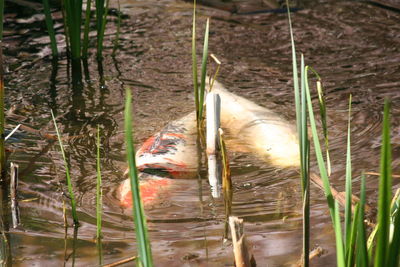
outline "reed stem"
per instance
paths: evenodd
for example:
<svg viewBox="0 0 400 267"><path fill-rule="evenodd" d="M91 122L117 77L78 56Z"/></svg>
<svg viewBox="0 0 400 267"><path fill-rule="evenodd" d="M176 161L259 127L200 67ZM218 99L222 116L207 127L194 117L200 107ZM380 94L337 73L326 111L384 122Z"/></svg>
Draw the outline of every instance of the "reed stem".
<svg viewBox="0 0 400 267"><path fill-rule="evenodd" d="M97 130L97 155L96 166L97 174L96 195L96 211L97 225L97 229L96 236L99 241L100 242L102 226L102 181L100 161L100 129L98 125Z"/></svg>
<svg viewBox="0 0 400 267"><path fill-rule="evenodd" d="M43 0L43 2L45 17L46 24L50 40L51 49L52 51L52 55L54 58L58 56L57 42L56 39L55 34L52 17L51 16L51 12L49 2L49 0Z"/></svg>
<svg viewBox="0 0 400 267"><path fill-rule="evenodd" d="M68 188L69 195L71 203L72 215L74 223L75 226L79 226L79 222L76 209L76 205L71 178L70 174L69 165L67 160L62 142L62 139L60 134L59 131L53 111L51 109L51 113L53 121L56 131L60 147L60 148L64 162L65 169L66 173L66 177Z"/></svg>
<svg viewBox="0 0 400 267"><path fill-rule="evenodd" d="M136 167L134 147L132 135L132 122L131 93L129 87L126 90L126 98L124 115L125 133L125 140L126 146L130 180L133 204L133 213L137 243L138 252L140 264L145 267L149 267L153 266L152 256L150 242L148 238L147 227L146 219L140 193L139 181L137 169Z"/></svg>

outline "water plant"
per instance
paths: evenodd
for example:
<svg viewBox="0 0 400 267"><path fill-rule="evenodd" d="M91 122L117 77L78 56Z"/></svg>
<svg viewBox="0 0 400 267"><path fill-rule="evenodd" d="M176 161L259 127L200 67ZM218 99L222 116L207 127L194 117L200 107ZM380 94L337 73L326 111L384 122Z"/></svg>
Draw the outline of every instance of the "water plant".
<svg viewBox="0 0 400 267"><path fill-rule="evenodd" d="M96 18L97 38L97 57L98 59L102 58L103 44L105 30L107 19L108 8L109 4L109 0L103 1L105 0L96 0Z"/></svg>
<svg viewBox="0 0 400 267"><path fill-rule="evenodd" d="M97 154L96 161L97 180L96 189L96 216L97 226L96 237L99 243L100 241L101 236L102 218L102 179L101 175L100 154L100 129L98 125L97 130L97 139L96 146L97 144L96 156Z"/></svg>
<svg viewBox="0 0 400 267"><path fill-rule="evenodd" d="M305 267L309 266L310 232L310 216L309 175L309 152L310 148L308 136L307 119L305 89L304 55L301 55L301 87L299 84L297 64L296 53L289 7L287 2L288 10L288 16L292 50L292 58L293 78L295 102L296 118L299 144L300 162L300 167L301 181L303 205L303 251L302 262Z"/></svg>
<svg viewBox="0 0 400 267"><path fill-rule="evenodd" d="M198 128L202 127L203 121L204 120L203 115L204 100L206 72L207 72L208 45L209 33L209 18L207 19L204 38L203 51L201 69L201 73L200 88L198 82L198 76L196 48L196 1L194 0L193 15L192 40L192 65L193 81L195 101L196 113L196 117Z"/></svg>
<svg viewBox="0 0 400 267"><path fill-rule="evenodd" d="M62 140L57 124L53 111L51 109L51 113L53 121L56 131L58 140L64 163L67 183L69 195L71 203L72 215L75 227L76 226L80 225L79 224L78 216L77 215L75 198L69 169L69 165L67 160L62 142Z"/></svg>
<svg viewBox="0 0 400 267"><path fill-rule="evenodd" d="M132 135L132 116L131 99L132 101L131 93L129 87L126 90L126 96L124 116L125 138L126 147L129 172L129 176L130 180L133 204L133 214L135 226L137 245L139 260L142 266L147 267L153 266L152 256L150 242L148 236L146 219L140 193L138 173L136 166L135 157L134 145Z"/></svg>
<svg viewBox="0 0 400 267"><path fill-rule="evenodd" d="M82 0L70 0L68 1L64 1L65 17L66 20L65 31L68 36L70 51L70 55L73 60L77 60L81 58L81 35L82 13L82 4L83 4Z"/></svg>
<svg viewBox="0 0 400 267"><path fill-rule="evenodd" d="M81 58L88 58L89 37L91 14L91 10L92 0L88 0L86 3L85 15L83 31L83 40L82 37L82 22L83 0L71 0L69 1L62 1L62 5L61 5L63 17L65 38L67 45L67 50L71 58L75 61ZM96 0L96 20L97 42L97 57L100 58L102 57L104 35L106 25L109 1L101 0ZM58 57L57 45L53 23L49 2L49 0L43 0L43 4L46 21L47 30L48 30L53 57Z"/></svg>
<svg viewBox="0 0 400 267"><path fill-rule="evenodd" d="M49 0L43 0L43 5L44 9L45 17L46 24L50 40L50 44L53 58L57 57L58 56L58 52L56 39L55 34L53 23L53 20L51 16L51 12L49 2Z"/></svg>

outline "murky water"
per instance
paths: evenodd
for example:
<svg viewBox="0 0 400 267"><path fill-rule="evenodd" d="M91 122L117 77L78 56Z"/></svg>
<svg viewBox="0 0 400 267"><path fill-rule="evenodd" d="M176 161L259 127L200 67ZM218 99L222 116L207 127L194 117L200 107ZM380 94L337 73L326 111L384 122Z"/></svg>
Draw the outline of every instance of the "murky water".
<svg viewBox="0 0 400 267"><path fill-rule="evenodd" d="M10 128L19 121L43 132L54 134L50 112L53 108L63 135L69 137L65 142L78 202L81 224L75 240L70 226L66 240L62 212L62 192L66 191L63 162L57 144L32 132L20 131L7 145L12 150L9 160L19 164L21 173L19 190L21 222L17 229L10 229L9 234L13 266L59 266L65 263L69 266L98 266L98 257L95 241L95 132L98 124L102 130L102 168L104 191L103 263L110 263L136 254L133 223L129 212L119 207L114 190L122 182L125 163L123 136L123 118L124 88L129 85L134 95L135 137L138 145L169 122L193 111L193 98L191 86L191 5L180 1L139 1L125 0L121 3L124 16L119 50L115 58L110 56L115 32L115 17L111 17L106 36L106 55L101 65L91 58L82 78L71 78L66 60L53 64L47 59L36 59L46 46L43 21L25 21L32 16L14 16L11 10L6 17L5 50L8 71L6 75L7 107L15 106L16 110L7 122ZM354 184L358 188L360 170L378 171L381 123L384 97L392 99L393 166L395 174L400 172L399 68L400 36L399 14L364 3L354 2L321 1L293 14L293 19L297 50L304 53L306 62L317 70L323 79L327 97L333 172L332 182L341 191L344 186L344 171L348 96L353 95L352 123ZM263 14L232 15L226 11L199 6L198 33L200 45L206 17L211 16L210 49L222 62L220 80L229 90L277 112L290 121L294 120L290 46L286 14L267 13ZM295 263L300 257L302 243L300 182L294 170L275 168L244 152L230 152L234 187L233 214L245 219L245 231L259 266L285 266ZM174 180L173 190L164 193L160 201L146 210L155 263L159 266L233 266L233 257L230 244L223 244L224 209L222 200L212 200L207 180ZM312 262L314 266L335 266L334 240L329 216L323 194L318 188L312 186L312 247L321 246L326 252ZM367 199L373 205L377 192L377 176L369 176Z"/></svg>

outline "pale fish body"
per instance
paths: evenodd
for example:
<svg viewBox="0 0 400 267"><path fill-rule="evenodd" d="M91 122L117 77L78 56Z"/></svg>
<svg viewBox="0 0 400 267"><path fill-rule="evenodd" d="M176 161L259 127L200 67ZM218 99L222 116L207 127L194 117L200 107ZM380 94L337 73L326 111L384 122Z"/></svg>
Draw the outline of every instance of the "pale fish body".
<svg viewBox="0 0 400 267"><path fill-rule="evenodd" d="M261 157L275 167L299 167L299 149L295 127L274 112L258 105L244 98L229 92L219 83L215 81L212 90L220 95L221 101L221 127L241 144L246 146L248 150ZM173 121L168 124L158 133L146 140L136 154L137 169L141 172L153 175L141 180L140 186L144 204L152 204L174 184L170 178L193 178L197 174L199 159L197 144L197 131L195 113L193 112L178 120ZM119 186L118 192L122 206L131 207L132 203L129 178ZM228 147L228 150L234 151L236 147Z"/></svg>
<svg viewBox="0 0 400 267"><path fill-rule="evenodd" d="M229 134L248 147L249 150L262 157L273 165L279 167L295 167L299 166L299 149L297 135L295 127L280 116L274 112L266 108L260 106L244 98L231 93L224 88L223 85L215 81L212 90L220 95L221 99L221 125Z"/></svg>

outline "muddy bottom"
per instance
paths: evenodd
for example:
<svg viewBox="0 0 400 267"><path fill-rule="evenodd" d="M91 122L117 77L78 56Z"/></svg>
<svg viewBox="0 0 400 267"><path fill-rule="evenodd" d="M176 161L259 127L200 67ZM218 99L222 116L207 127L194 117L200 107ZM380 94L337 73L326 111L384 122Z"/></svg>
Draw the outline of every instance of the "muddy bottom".
<svg viewBox="0 0 400 267"><path fill-rule="evenodd" d="M155 1L135 1L121 0L123 15L119 47L115 57L111 56L116 28L116 16L111 16L106 30L104 60L97 63L93 50L87 65L82 67L82 74L71 73L69 64L63 57L56 63L42 57L48 47L43 18L9 12L6 16L4 41L7 71L6 76L6 106L10 111L6 121L9 130L19 122L48 134L55 134L49 110L54 111L63 136L78 204L78 214L81 224L75 236L71 226L65 234L63 215L63 197L67 202L68 226L72 224L68 199L61 195L66 192L64 164L58 146L54 141L32 131L19 131L6 143L11 152L9 160L20 165L19 201L22 223L15 229L11 228L9 213L3 214L11 254L8 260L14 266L98 266L100 262L111 263L136 254L134 227L131 212L120 207L115 190L124 179L125 155L123 132L123 111L125 88L129 87L133 91L135 136L137 147L168 122L183 116L194 110L191 71L191 38L192 6L188 3L173 0ZM323 79L327 99L333 184L342 192L344 184L348 97L352 93L352 149L355 193L358 192L361 170L378 172L383 104L385 97L392 100L393 173L400 173L400 92L400 50L400 15L394 11L361 2L341 1L308 2L304 8L292 14L297 51L304 54L306 63L316 69ZM211 16L209 52L215 54L222 62L219 79L230 91L275 111L290 122L295 120L291 65L291 50L286 13L269 13L235 14L219 9L201 6L198 10L198 52L200 56L206 17ZM243 150L230 153L234 191L232 213L244 219L246 235L259 266L290 266L300 259L302 245L302 228L300 182L297 172L291 169L278 169ZM212 199L206 175L198 179L173 180L172 189L163 193L158 202L146 208L155 266L233 266L231 242L223 243L225 213L223 199ZM314 185L311 189L311 248L322 247L325 253L312 261L312 266L335 266L335 241L324 194ZM104 201L102 256L100 260L94 239L96 230L95 198L96 184L95 132L99 124L101 131L101 155ZM377 193L378 176L367 176L367 201L374 207ZM57 31L60 40L62 28L58 25ZM317 169L313 160L311 169ZM395 189L399 181L394 180Z"/></svg>

